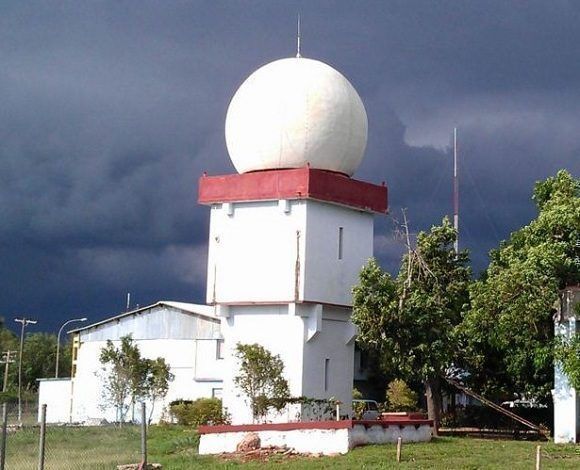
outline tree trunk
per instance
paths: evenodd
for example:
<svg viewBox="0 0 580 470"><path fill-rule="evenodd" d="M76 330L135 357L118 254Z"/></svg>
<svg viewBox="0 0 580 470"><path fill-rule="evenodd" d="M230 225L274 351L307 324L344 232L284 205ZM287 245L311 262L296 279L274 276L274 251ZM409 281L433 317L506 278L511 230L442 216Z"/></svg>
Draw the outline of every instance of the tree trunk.
<svg viewBox="0 0 580 470"><path fill-rule="evenodd" d="M429 377L424 381L427 405L428 418L434 421L433 433L434 437L438 435L438 431L440 420L442 400L441 399L441 387L439 377Z"/></svg>

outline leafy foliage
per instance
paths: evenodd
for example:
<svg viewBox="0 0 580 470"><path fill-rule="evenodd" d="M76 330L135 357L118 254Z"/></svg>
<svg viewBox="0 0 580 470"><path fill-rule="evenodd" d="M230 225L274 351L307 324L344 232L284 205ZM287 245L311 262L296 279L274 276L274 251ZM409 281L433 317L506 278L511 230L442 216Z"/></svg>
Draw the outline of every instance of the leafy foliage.
<svg viewBox="0 0 580 470"><path fill-rule="evenodd" d="M575 390L580 390L580 334L577 333L570 338L559 337L556 343L555 356L563 371L569 379L570 383Z"/></svg>
<svg viewBox="0 0 580 470"><path fill-rule="evenodd" d="M283 377L284 365L279 355L274 355L259 344L244 344L238 343L236 347L236 356L240 362L240 372L234 379L235 384L248 398L254 420L265 417L270 409L273 408L279 411L285 406L289 395L288 381Z"/></svg>
<svg viewBox="0 0 580 470"><path fill-rule="evenodd" d="M24 338L22 364L22 383L25 390L35 391L38 386L37 378L53 377L55 372L57 338L55 334L45 333L27 333ZM17 335L3 326L0 326L0 352L13 351L12 359L16 362L9 364L7 390L17 390L18 382L18 361L19 339ZM71 350L70 343L65 343L60 346L59 369L64 376L70 374L71 362ZM5 368L2 368L2 380Z"/></svg>
<svg viewBox="0 0 580 470"><path fill-rule="evenodd" d="M103 406L113 405L117 412L117 419L120 423L124 422L130 406L140 400L151 400L152 404L150 412L151 414L156 400L165 396L168 389L168 382L174 379L163 357L153 360L142 358L138 347L133 341L130 335L121 337L119 349L111 340L107 340L106 346L101 349L100 358L105 376L105 381L103 397L105 402Z"/></svg>
<svg viewBox="0 0 580 470"><path fill-rule="evenodd" d="M425 381L427 392L439 393L438 379L456 355L458 344L457 328L468 303L468 288L470 281L470 269L466 266L468 259L466 251L456 254L453 248L456 232L446 217L440 226L435 226L427 233L418 233L416 250L412 249L403 257L398 277L394 279L380 268L376 260L371 259L360 273L360 282L353 290L354 309L353 321L359 328L358 342L366 348L379 352L384 368L390 371L396 370L404 379ZM437 419L440 404L436 395L428 407L431 418Z"/></svg>
<svg viewBox="0 0 580 470"><path fill-rule="evenodd" d="M386 393L386 398L389 411L415 411L417 408L418 398L417 393L412 390L402 379L396 379L389 383Z"/></svg>
<svg viewBox="0 0 580 470"><path fill-rule="evenodd" d="M538 216L526 226L511 234L510 239L502 243L498 249L491 252L491 262L483 277L471 289L471 309L464 321L463 332L468 367L472 373L472 385L490 396L516 391L530 397L547 400L552 387L553 337L552 308L558 297L558 289L580 282L580 273L576 255L577 245L580 238L580 180L574 179L567 171L561 171L555 176L536 184L533 197L538 209Z"/></svg>
<svg viewBox="0 0 580 470"><path fill-rule="evenodd" d="M194 401L176 400L170 404L170 412L176 419L178 424L191 426L195 426L211 424L225 424L229 423L229 417L222 407L222 400L215 398L201 398Z"/></svg>

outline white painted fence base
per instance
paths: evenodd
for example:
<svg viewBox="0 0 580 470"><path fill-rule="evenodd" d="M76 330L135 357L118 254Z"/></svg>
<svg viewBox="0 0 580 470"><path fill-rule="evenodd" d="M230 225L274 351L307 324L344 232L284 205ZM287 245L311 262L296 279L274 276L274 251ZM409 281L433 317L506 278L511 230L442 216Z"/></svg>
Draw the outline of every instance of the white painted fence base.
<svg viewBox="0 0 580 470"><path fill-rule="evenodd" d="M199 454L218 454L235 452L237 445L247 433L252 432L259 435L262 447L274 446L291 448L300 453L329 455L336 454L344 454L355 447L370 444L379 444L396 443L400 436L404 442L426 442L431 440L432 434L432 422L428 420L407 420L383 422L379 421L362 421L347 420L343 421L307 422L253 425L217 426L203 426L199 428L200 436Z"/></svg>

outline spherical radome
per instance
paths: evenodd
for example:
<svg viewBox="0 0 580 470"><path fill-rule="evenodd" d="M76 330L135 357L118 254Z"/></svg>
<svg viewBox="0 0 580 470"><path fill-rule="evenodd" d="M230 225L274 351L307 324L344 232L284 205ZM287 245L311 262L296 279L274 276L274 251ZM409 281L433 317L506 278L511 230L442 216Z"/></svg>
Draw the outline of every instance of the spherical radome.
<svg viewBox="0 0 580 470"><path fill-rule="evenodd" d="M361 99L354 88L344 76L330 66L319 61L303 58L289 58L272 62L260 68L248 77L235 94L229 106L225 124L226 143L231 160L239 173L261 170L295 168L309 165L314 168L339 172L351 176L361 163L366 145L368 125L366 112Z"/></svg>

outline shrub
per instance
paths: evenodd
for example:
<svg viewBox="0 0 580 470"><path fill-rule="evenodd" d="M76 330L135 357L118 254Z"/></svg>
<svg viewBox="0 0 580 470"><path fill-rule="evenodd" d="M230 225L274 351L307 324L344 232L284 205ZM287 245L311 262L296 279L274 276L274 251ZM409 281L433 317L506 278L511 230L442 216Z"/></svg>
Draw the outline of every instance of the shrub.
<svg viewBox="0 0 580 470"><path fill-rule="evenodd" d="M196 426L210 424L225 424L229 422L229 416L223 409L221 400L217 398L201 398L193 401L189 400L178 400L171 402L170 407L171 415L177 420L178 424L192 426Z"/></svg>
<svg viewBox="0 0 580 470"><path fill-rule="evenodd" d="M407 384L402 380L396 379L389 383L386 393L386 397L390 411L415 411L417 407L417 393L411 390Z"/></svg>

